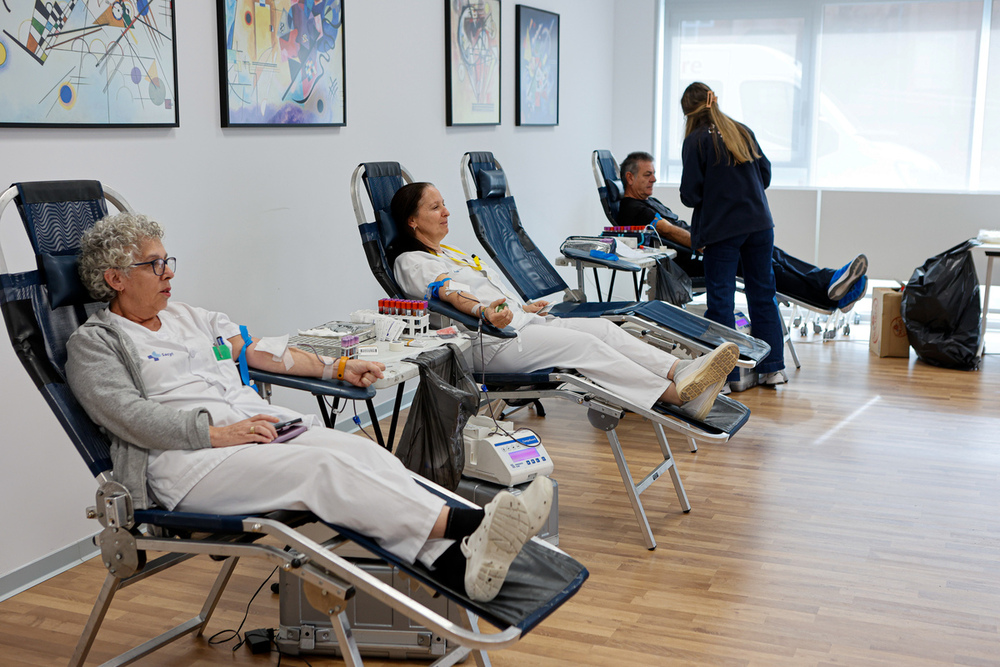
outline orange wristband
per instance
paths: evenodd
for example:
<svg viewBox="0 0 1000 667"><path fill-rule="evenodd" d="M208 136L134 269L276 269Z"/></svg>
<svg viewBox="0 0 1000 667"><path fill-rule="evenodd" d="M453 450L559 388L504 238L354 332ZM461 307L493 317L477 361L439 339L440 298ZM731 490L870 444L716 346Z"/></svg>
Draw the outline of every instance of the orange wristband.
<svg viewBox="0 0 1000 667"><path fill-rule="evenodd" d="M341 356L339 360L337 375L337 380L344 380L344 375L348 359L349 358L345 356Z"/></svg>

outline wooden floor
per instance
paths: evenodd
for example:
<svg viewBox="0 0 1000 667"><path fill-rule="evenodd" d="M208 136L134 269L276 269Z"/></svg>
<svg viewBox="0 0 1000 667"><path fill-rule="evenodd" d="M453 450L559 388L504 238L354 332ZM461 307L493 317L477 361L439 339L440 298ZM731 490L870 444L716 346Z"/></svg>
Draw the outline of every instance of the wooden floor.
<svg viewBox="0 0 1000 667"><path fill-rule="evenodd" d="M824 344L810 338L797 344L803 367L778 389L755 388L735 396L753 410L752 418L733 441L690 453L680 440L671 445L694 510L684 515L666 476L642 496L659 548L645 550L604 435L588 426L582 410L568 403L550 403L546 419L526 414L515 419L537 431L555 460L560 492L560 546L589 567L592 576L580 593L513 649L492 655L495 665L632 665L875 666L1000 665L1000 357L987 357L980 372L945 371L910 360L875 358L868 353L865 327L856 327L853 339ZM0 665L65 665L105 574L93 560L0 604ZM198 558L164 584L143 583L122 592L90 657L94 665L191 615L212 579L216 564ZM279 656L255 656L187 636L140 663L144 665L276 664ZM210 627L211 633L238 625L248 600L270 569L243 561ZM649 425L632 416L618 429L637 476L647 471L657 450ZM277 597L265 588L254 602L245 629L277 625ZM311 665L342 664L329 658L312 657ZM282 665L303 665L302 660L283 658Z"/></svg>

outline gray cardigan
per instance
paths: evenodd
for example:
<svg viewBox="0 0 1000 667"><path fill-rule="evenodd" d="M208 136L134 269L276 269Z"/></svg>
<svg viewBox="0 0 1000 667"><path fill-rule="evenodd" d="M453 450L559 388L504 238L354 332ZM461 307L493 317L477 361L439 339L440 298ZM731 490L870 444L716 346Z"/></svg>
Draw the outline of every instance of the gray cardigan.
<svg viewBox="0 0 1000 667"><path fill-rule="evenodd" d="M117 326L108 310L104 309L93 314L68 340L67 381L75 396L91 418L110 436L114 477L130 491L135 509L146 509L151 505L146 480L149 450L201 449L210 447L209 428L212 422L209 412L205 409L183 411L149 400L139 369L138 354L130 338Z"/></svg>

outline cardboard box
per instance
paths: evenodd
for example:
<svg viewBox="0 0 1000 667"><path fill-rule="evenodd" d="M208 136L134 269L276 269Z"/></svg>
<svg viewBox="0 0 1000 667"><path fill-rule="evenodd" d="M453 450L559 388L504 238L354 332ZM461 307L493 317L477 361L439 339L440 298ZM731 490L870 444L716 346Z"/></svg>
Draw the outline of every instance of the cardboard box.
<svg viewBox="0 0 1000 667"><path fill-rule="evenodd" d="M878 287L873 289L871 318L870 351L879 357L909 357L909 345L906 330L901 315L901 307L902 295L898 289Z"/></svg>

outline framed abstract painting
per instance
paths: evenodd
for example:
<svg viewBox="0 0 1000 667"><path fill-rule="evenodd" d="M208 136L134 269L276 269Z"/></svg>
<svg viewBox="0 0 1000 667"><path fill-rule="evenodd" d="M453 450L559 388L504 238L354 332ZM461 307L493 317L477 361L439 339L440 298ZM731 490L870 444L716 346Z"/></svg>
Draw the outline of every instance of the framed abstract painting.
<svg viewBox="0 0 1000 667"><path fill-rule="evenodd" d="M500 0L445 0L446 68L446 122L448 126L461 125L500 125L500 63L501 11Z"/></svg>
<svg viewBox="0 0 1000 667"><path fill-rule="evenodd" d="M171 0L3 0L0 20L0 126L59 127L175 127L179 125L174 4Z"/></svg>
<svg viewBox="0 0 1000 667"><path fill-rule="evenodd" d="M222 127L291 125L310 126L346 126L345 60L343 0L218 0Z"/></svg>
<svg viewBox="0 0 1000 667"><path fill-rule="evenodd" d="M549 12L517 4L516 9L517 41L517 61L516 80L517 96L515 120L517 125L557 125L559 106L559 15Z"/></svg>

